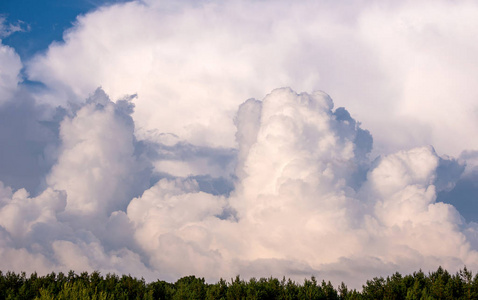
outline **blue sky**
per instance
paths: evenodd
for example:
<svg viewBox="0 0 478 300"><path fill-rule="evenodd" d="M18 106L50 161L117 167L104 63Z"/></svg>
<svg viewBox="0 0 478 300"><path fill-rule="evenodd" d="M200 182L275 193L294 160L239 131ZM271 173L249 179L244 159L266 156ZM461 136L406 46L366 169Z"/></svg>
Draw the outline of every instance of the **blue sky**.
<svg viewBox="0 0 478 300"><path fill-rule="evenodd" d="M3 39L3 44L13 47L23 60L27 60L38 51L45 51L53 41L62 41L64 31L73 26L77 16L88 12L104 5L110 5L116 3L127 2L120 0L107 0L103 1L97 0L66 1L54 0L37 1L31 0L5 0L0 3L0 13L6 16L6 22L14 24L19 24L25 31L15 33Z"/></svg>
<svg viewBox="0 0 478 300"><path fill-rule="evenodd" d="M69 270L126 273L150 279L174 280L191 273L211 281L239 274L243 277L284 276L300 281L312 275L359 288L367 278L401 272L436 270L439 264L453 272L461 268L478 269L478 122L478 40L478 5L472 1L350 1L346 3L327 1L140 1L13 1L1 1L0 86L0 244L0 269L44 273Z"/></svg>

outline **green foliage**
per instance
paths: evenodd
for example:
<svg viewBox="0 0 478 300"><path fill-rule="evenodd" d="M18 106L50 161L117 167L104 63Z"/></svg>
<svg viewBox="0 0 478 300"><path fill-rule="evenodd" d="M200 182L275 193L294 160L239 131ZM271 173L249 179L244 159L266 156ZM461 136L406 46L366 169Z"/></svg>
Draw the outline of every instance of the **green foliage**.
<svg viewBox="0 0 478 300"><path fill-rule="evenodd" d="M184 277L178 280L175 284L175 292L173 295L172 299L177 300L184 300L188 299L195 300L206 299L206 287L205 283L204 278L197 278L194 276L187 276L189 277Z"/></svg>
<svg viewBox="0 0 478 300"><path fill-rule="evenodd" d="M252 278L248 281L244 281L238 276L229 282L222 279L218 282L213 284L206 283L204 279L193 276L186 276L172 283L159 280L147 284L143 278L138 279L128 275L118 276L114 274L103 276L97 271L90 273L84 272L79 275L72 271L66 275L62 273L51 273L41 277L34 273L27 277L25 273L0 272L0 300L7 299L28 299L49 300L72 299L104 300L123 299L167 299L174 300L205 299L232 300L253 299L260 300L279 299L283 300L312 299L350 300L355 299L415 299L419 300L436 299L478 299L478 275L474 276L466 267L455 274L451 274L439 266L437 270L426 275L421 270L410 275L403 276L398 272L386 278L377 277L367 281L361 292L354 290L349 290L344 282L335 289L331 283L323 280L319 283L314 276L304 280L302 285L284 277L281 281L275 278Z"/></svg>

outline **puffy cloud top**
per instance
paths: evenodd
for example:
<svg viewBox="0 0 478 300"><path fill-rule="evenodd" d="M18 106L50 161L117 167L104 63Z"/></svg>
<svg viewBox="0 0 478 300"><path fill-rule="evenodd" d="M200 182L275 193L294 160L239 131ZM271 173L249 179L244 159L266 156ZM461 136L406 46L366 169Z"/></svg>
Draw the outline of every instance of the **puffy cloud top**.
<svg viewBox="0 0 478 300"><path fill-rule="evenodd" d="M193 4L162 1L133 1L99 9L78 18L76 25L64 34L64 43L53 43L44 55L39 55L28 63L27 73L30 79L44 82L51 90L45 95L38 95L42 102L57 104L82 101L100 85L114 99L137 92L139 100L133 117L143 137L148 136L148 131L161 128L161 132L172 133L197 145L232 147L234 143L233 115L238 105L250 97L260 98L275 88L287 85L299 91L325 90L332 95L338 104L346 107L374 133L377 155L432 143L439 152L458 156L462 150L477 148L475 140L467 137L476 135L476 92L474 88L478 61L475 36L477 4L471 1L463 2L437 1L433 6L425 1L413 1L378 3L374 1L354 1L348 4L308 1L293 4L288 1L210 1Z"/></svg>

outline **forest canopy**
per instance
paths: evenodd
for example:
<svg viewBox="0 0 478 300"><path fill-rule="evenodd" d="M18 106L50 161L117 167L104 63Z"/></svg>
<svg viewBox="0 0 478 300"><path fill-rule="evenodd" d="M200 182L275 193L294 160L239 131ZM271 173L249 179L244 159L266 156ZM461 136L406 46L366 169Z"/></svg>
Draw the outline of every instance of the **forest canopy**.
<svg viewBox="0 0 478 300"><path fill-rule="evenodd" d="M247 282L238 276L227 281L223 279L213 284L205 282L204 278L198 278L194 276L188 276L181 278L174 283L158 280L147 284L143 278L139 279L128 275L119 276L114 274L102 275L96 271L89 274L85 272L78 274L72 271L67 274L53 272L42 277L33 272L29 277L23 272L18 274L10 271L4 273L0 270L0 299L478 299L478 275L473 276L472 272L465 268L452 275L440 266L436 271L425 274L422 270L403 276L398 272L386 278L378 277L368 280L363 286L362 291L351 290L343 283L336 288L329 282L324 280L320 282L314 277L307 279L302 283L298 283L284 277L280 280L276 278L252 278Z"/></svg>

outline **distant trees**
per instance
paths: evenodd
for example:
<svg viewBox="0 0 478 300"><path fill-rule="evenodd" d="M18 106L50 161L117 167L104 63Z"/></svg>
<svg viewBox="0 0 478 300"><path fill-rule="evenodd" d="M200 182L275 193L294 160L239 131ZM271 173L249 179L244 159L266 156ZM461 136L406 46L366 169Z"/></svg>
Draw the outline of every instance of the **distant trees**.
<svg viewBox="0 0 478 300"><path fill-rule="evenodd" d="M44 300L69 299L107 300L116 299L221 299L229 300L256 299L282 299L286 300L301 299L478 299L478 276L473 276L471 272L465 268L453 275L440 267L435 271L425 275L421 270L410 275L403 276L398 272L386 278L378 277L368 280L361 291L351 290L343 283L336 288L329 282L322 281L319 283L314 276L300 284L285 278L281 280L274 278L253 278L248 281L244 281L238 276L228 282L223 279L213 284L206 283L204 279L193 276L184 277L173 283L158 280L147 284L143 278L138 279L128 275L118 276L114 274L103 276L98 272L77 274L71 271L66 275L62 273L39 276L35 273L27 277L25 273L17 274L13 272L0 273L0 299L40 299Z"/></svg>

